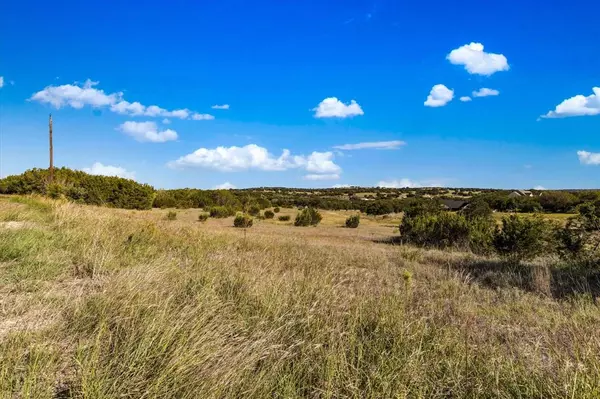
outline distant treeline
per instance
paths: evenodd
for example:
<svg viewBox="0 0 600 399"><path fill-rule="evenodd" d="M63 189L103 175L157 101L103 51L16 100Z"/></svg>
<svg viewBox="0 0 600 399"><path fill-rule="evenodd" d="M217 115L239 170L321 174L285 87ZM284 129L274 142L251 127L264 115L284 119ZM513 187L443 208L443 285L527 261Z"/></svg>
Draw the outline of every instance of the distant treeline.
<svg viewBox="0 0 600 399"><path fill-rule="evenodd" d="M24 194L37 193L54 197L63 197L82 203L131 209L170 208L218 208L219 213L230 214L251 208L265 209L271 207L310 207L328 210L356 210L371 215L382 215L402 212L422 202L439 202L444 199L457 199L469 202L478 199L487 203L493 211L524 212L574 213L581 204L600 200L600 192L588 190L558 191L534 191L533 197L510 195L512 191L504 190L465 188L457 189L435 188L369 188L351 187L323 189L268 188L264 187L239 190L206 190L192 189L156 190L151 186L122 178L91 175L65 168L55 169L54 183L50 184L48 171L44 169L34 169L17 176L10 176L0 181L0 194Z"/></svg>

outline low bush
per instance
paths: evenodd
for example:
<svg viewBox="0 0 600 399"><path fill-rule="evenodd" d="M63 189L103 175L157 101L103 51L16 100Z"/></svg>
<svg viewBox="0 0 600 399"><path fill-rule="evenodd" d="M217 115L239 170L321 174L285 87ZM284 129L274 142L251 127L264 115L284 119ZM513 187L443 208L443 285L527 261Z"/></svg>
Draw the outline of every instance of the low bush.
<svg viewBox="0 0 600 399"><path fill-rule="evenodd" d="M291 216L289 215L282 215L278 217L278 220L281 221L289 221L291 220Z"/></svg>
<svg viewBox="0 0 600 399"><path fill-rule="evenodd" d="M495 249L500 255L508 260L512 263L519 263L525 260L530 260L544 253L552 253L555 247L554 243L555 231L555 227L549 222L539 216L529 217L511 215L502 219L502 228L497 228L494 236L493 243Z"/></svg>
<svg viewBox="0 0 600 399"><path fill-rule="evenodd" d="M297 226L315 226L319 224L322 219L321 214L314 208L309 207L303 209L296 217L294 225Z"/></svg>
<svg viewBox="0 0 600 399"><path fill-rule="evenodd" d="M234 227L241 228L248 228L252 226L253 224L253 218L248 215L243 214L239 214L235 217L234 222Z"/></svg>
<svg viewBox="0 0 600 399"><path fill-rule="evenodd" d="M177 219L177 213L174 211L169 211L166 216L166 219L170 221L173 221Z"/></svg>
<svg viewBox="0 0 600 399"><path fill-rule="evenodd" d="M254 216L258 216L260 213L261 208L257 205L251 205L248 209L248 214Z"/></svg>
<svg viewBox="0 0 600 399"><path fill-rule="evenodd" d="M400 229L402 239L409 243L420 246L440 248L440 249L449 248L469 250L475 253L482 254L491 252L494 229L494 219L483 217L474 217L470 220L462 214L443 211L438 212L436 208L433 212L417 208L412 212L407 212L404 217Z"/></svg>
<svg viewBox="0 0 600 399"><path fill-rule="evenodd" d="M278 213L280 212L280 208L279 207L275 207L273 210L274 213Z"/></svg>
<svg viewBox="0 0 600 399"><path fill-rule="evenodd" d="M348 217L345 222L345 226L348 228L356 228L359 226L360 220L360 215L353 215L349 217Z"/></svg>
<svg viewBox="0 0 600 399"><path fill-rule="evenodd" d="M210 215L207 213L200 213L198 217L198 220L201 222L206 222L208 219Z"/></svg>
<svg viewBox="0 0 600 399"><path fill-rule="evenodd" d="M273 219L275 214L274 213L273 211L267 210L264 213L264 218L267 219Z"/></svg>
<svg viewBox="0 0 600 399"><path fill-rule="evenodd" d="M226 218L235 214L233 210L231 208L223 206L216 206L209 208L209 213L210 217L217 218Z"/></svg>

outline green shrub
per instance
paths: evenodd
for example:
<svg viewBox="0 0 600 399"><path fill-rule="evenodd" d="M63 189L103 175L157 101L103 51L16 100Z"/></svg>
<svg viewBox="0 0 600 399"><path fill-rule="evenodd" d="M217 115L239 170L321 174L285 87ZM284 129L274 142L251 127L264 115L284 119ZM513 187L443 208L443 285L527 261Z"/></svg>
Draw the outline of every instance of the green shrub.
<svg viewBox="0 0 600 399"><path fill-rule="evenodd" d="M56 183L52 183L47 185L46 190L46 195L51 198L56 199L61 198L64 194L66 191L65 187L63 185Z"/></svg>
<svg viewBox="0 0 600 399"><path fill-rule="evenodd" d="M241 214L237 214L234 220L234 227L241 228L247 228L252 227L253 223L253 219L249 215Z"/></svg>
<svg viewBox="0 0 600 399"><path fill-rule="evenodd" d="M18 194L23 195L35 193L55 197L59 197L64 194L67 198L88 204L128 209L151 209L155 195L155 190L151 186L138 183L132 180L111 176L90 175L84 172L63 168L55 168L54 173L54 184L48 185L49 173L47 169L31 169L20 175L9 176L0 180L0 194Z"/></svg>
<svg viewBox="0 0 600 399"><path fill-rule="evenodd" d="M198 217L198 220L201 222L206 222L208 219L210 215L209 213L200 213Z"/></svg>
<svg viewBox="0 0 600 399"><path fill-rule="evenodd" d="M278 213L280 212L280 208L279 207L275 207L273 210L274 213Z"/></svg>
<svg viewBox="0 0 600 399"><path fill-rule="evenodd" d="M267 210L264 213L264 218L267 219L273 219L275 214L274 213L273 211Z"/></svg>
<svg viewBox="0 0 600 399"><path fill-rule="evenodd" d="M236 213L231 208L224 206L215 206L210 208L209 209L209 213L210 217L217 218L226 218L230 216L232 216Z"/></svg>
<svg viewBox="0 0 600 399"><path fill-rule="evenodd" d="M491 208L487 202L480 198L476 198L467 205L460 213L464 215L468 220L472 220L478 218L491 218L493 213Z"/></svg>
<svg viewBox="0 0 600 399"><path fill-rule="evenodd" d="M524 217L515 215L511 215L502 219L502 228L497 228L494 236L493 243L495 250L503 257L514 263L518 263L524 260L529 260L544 253L550 253L554 247L553 243L554 231L552 224L538 216L530 217Z"/></svg>
<svg viewBox="0 0 600 399"><path fill-rule="evenodd" d="M349 217L348 217L345 222L345 226L348 228L356 228L359 226L360 220L360 215L353 215Z"/></svg>
<svg viewBox="0 0 600 399"><path fill-rule="evenodd" d="M289 215L282 215L278 217L278 220L281 221L289 221L291 220L291 216Z"/></svg>
<svg viewBox="0 0 600 399"><path fill-rule="evenodd" d="M322 219L321 214L314 208L309 207L303 209L296 217L294 225L297 226L315 226L319 224Z"/></svg>
<svg viewBox="0 0 600 399"><path fill-rule="evenodd" d="M166 219L170 221L176 220L177 218L177 213L174 211L169 211L166 216Z"/></svg>
<svg viewBox="0 0 600 399"><path fill-rule="evenodd" d="M478 217L468 220L463 214L448 212L424 212L420 211L405 214L400 229L403 240L409 243L421 246L440 248L452 248L466 250L482 254L490 252L494 229L494 221L490 218Z"/></svg>
<svg viewBox="0 0 600 399"><path fill-rule="evenodd" d="M251 205L248 209L248 214L252 216L258 216L260 213L261 208L257 205Z"/></svg>

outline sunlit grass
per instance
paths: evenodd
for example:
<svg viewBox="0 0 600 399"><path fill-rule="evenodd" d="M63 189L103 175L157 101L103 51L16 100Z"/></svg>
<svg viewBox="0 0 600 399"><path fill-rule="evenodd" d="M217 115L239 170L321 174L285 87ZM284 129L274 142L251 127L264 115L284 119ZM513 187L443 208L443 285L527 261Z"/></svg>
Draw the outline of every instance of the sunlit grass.
<svg viewBox="0 0 600 399"><path fill-rule="evenodd" d="M179 210L175 221L164 220L168 210L130 211L81 206L32 198L11 200L0 198L0 218L27 222L17 228L0 230L0 397L149 398L325 398L480 397L595 398L600 396L600 311L590 298L578 296L560 300L522 289L510 280L503 287L487 288L486 275L475 270L495 265L493 260L462 254L375 243L378 239L392 235L392 224L384 219L361 218L359 229L340 228L349 212L324 212L322 226L300 229L275 220L258 221L246 234L233 228L232 218L198 223L198 210ZM282 210L281 214L295 215L296 210Z"/></svg>

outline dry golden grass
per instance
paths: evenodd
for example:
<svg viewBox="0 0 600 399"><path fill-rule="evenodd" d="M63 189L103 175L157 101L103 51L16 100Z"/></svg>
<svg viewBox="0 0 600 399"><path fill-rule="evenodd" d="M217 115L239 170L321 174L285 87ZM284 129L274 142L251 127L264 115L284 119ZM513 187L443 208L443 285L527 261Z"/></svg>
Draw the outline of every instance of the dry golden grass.
<svg viewBox="0 0 600 399"><path fill-rule="evenodd" d="M232 227L232 219L197 222L198 210L178 211L177 220L165 221L166 210L141 212L89 207L32 198L0 198L0 222L24 221L20 228L0 229L0 397L65 398L279 398L534 397L600 398L600 310L588 297L559 300L513 287L491 289L456 265L475 265L486 260L466 254L424 250L376 243L392 235L396 222L363 218L358 229L339 228L348 214L324 212L323 226L302 228L271 220L259 221L245 233ZM541 273L537 277L540 287L550 278Z"/></svg>

